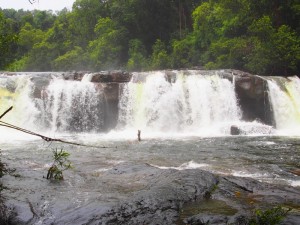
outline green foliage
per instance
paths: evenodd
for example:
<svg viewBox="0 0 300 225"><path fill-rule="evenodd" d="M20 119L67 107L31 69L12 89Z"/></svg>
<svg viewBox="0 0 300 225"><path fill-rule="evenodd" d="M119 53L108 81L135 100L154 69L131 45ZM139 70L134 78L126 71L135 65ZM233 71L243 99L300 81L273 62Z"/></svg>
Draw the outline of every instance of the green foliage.
<svg viewBox="0 0 300 225"><path fill-rule="evenodd" d="M214 60L214 62L210 62L204 65L207 69L228 68L242 69L243 68L243 64L248 54L248 44L246 39L242 38L231 38L233 39L226 38L222 38L224 39L220 39L212 44L210 50L210 55Z"/></svg>
<svg viewBox="0 0 300 225"><path fill-rule="evenodd" d="M89 51L91 60L95 69L99 70L112 69L118 67L122 61L122 57L124 52L122 41L126 38L126 30L122 28L118 27L118 26L114 21L109 18L100 18L95 28L95 32L97 36L97 38L89 43Z"/></svg>
<svg viewBox="0 0 300 225"><path fill-rule="evenodd" d="M216 13L214 11L214 4L211 2L205 2L198 7L197 7L193 13L193 18L194 22L193 24L194 32L197 37L198 46L202 49L204 49L208 48L211 43L216 37L217 33L215 31L216 28L220 26L221 21L218 21L215 17Z"/></svg>
<svg viewBox="0 0 300 225"><path fill-rule="evenodd" d="M151 64L151 68L154 69L161 69L170 68L170 57L167 52L165 44L159 39L157 39L157 40L153 46L152 49Z"/></svg>
<svg viewBox="0 0 300 225"><path fill-rule="evenodd" d="M255 210L255 213L254 218L251 219L248 224L251 225L276 225L281 223L283 219L287 216L288 212L292 209L285 209L280 206L279 206L263 211L259 209Z"/></svg>
<svg viewBox="0 0 300 225"><path fill-rule="evenodd" d="M14 60L17 46L18 35L15 33L13 28L11 25L11 20L4 17L0 10L0 71L2 67L2 69Z"/></svg>
<svg viewBox="0 0 300 225"><path fill-rule="evenodd" d="M192 35L190 35L184 39L180 40L174 40L172 44L172 67L175 68L186 68L190 67L194 65L198 65L200 59L199 54L199 50L197 50L195 37Z"/></svg>
<svg viewBox="0 0 300 225"><path fill-rule="evenodd" d="M129 59L127 65L127 69L131 71L139 71L145 68L147 68L147 63L146 52L145 48L140 40L136 39L129 41Z"/></svg>
<svg viewBox="0 0 300 225"><path fill-rule="evenodd" d="M84 68L83 62L87 62L88 61L82 48L77 46L75 46L74 49L71 50L60 56L53 61L52 68L55 70L60 71L74 70L80 70L83 66Z"/></svg>
<svg viewBox="0 0 300 225"><path fill-rule="evenodd" d="M25 66L25 70L34 71L44 71L51 70L51 61L55 59L58 54L59 49L56 49L54 44L51 44L45 41L44 41L34 45L32 49L29 51L28 56L28 60Z"/></svg>
<svg viewBox="0 0 300 225"><path fill-rule="evenodd" d="M286 25L281 25L278 29L274 36L273 42L274 42L273 46L275 47L274 50L275 61L273 61L275 69L275 70L280 72L281 74L288 75L293 72L297 70L297 65L299 64L300 60L300 39L299 35L296 34L296 32L292 31L290 27Z"/></svg>
<svg viewBox="0 0 300 225"><path fill-rule="evenodd" d="M265 16L253 22L253 24L249 27L249 31L255 36L250 39L251 43L252 49L249 53L245 67L250 70L257 73L262 74L272 74L277 73L274 75L288 75L296 71L300 61L300 38L289 26L283 25L276 29L273 26L269 17Z"/></svg>
<svg viewBox="0 0 300 225"><path fill-rule="evenodd" d="M52 165L48 170L47 177L46 177L47 179L62 180L63 178L63 171L67 170L71 168L72 168L71 163L68 159L68 158L70 155L70 154L62 149L60 150L57 149L53 151L53 159L54 161Z"/></svg>
<svg viewBox="0 0 300 225"><path fill-rule="evenodd" d="M299 74L300 66L300 30L299 26L300 16L300 7L297 1L208 0L172 0L168 1L154 0L130 0L126 1L112 0L101 1L97 0L76 0L71 11L65 9L55 14L51 11L42 11L38 10L30 11L7 9L0 9L0 69L37 71L54 70L74 70L81 69L98 70L127 68L131 70L163 69L170 68L185 68L197 66L202 66L215 69L228 68L238 69L262 75L284 75Z"/></svg>
<svg viewBox="0 0 300 225"><path fill-rule="evenodd" d="M42 30L38 29L34 29L32 25L28 23L26 23L21 29L19 35L19 45L25 48L27 51L31 49L34 45L34 44L38 43L42 41L44 37L44 33Z"/></svg>
<svg viewBox="0 0 300 225"><path fill-rule="evenodd" d="M13 71L15 72L20 71L24 71L26 67L28 60L28 58L29 57L25 56L20 59L15 61L8 65L5 69L9 71Z"/></svg>
<svg viewBox="0 0 300 225"><path fill-rule="evenodd" d="M76 0L73 6L73 11L67 15L69 22L69 30L73 33L72 38L74 38L74 45L84 48L88 46L89 42L96 39L96 35L94 31L96 26L99 21L99 19L108 17L110 10L108 9L108 5L110 1L88 0Z"/></svg>
<svg viewBox="0 0 300 225"><path fill-rule="evenodd" d="M294 17L287 20L281 16L283 11L295 11L295 5L290 2L287 4L282 3L270 4L264 1L260 2L261 8L256 7L260 4L254 5L251 1L245 0L238 0L234 1L224 0L218 1L210 1L202 3L193 13L194 25L194 33L197 38L196 44L203 53L201 59L206 68L212 68L216 69L223 68L231 68L245 70L254 73L266 75L285 75L297 73L300 65L299 52L300 43L299 40L299 33L292 29L295 25ZM300 18L299 14L293 16ZM282 24L285 22L289 24Z"/></svg>

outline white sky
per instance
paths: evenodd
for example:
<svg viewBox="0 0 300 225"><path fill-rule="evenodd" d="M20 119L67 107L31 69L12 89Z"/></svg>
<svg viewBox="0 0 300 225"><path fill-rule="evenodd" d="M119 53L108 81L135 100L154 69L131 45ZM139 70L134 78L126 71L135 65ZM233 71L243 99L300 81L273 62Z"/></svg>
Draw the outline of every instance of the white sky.
<svg viewBox="0 0 300 225"><path fill-rule="evenodd" d="M41 10L51 10L55 11L60 10L66 7L67 8L71 10L72 6L75 1L76 0L31 0L32 4L27 0L0 0L0 8L4 9L11 8L18 10L18 9L31 10L36 10L34 9Z"/></svg>

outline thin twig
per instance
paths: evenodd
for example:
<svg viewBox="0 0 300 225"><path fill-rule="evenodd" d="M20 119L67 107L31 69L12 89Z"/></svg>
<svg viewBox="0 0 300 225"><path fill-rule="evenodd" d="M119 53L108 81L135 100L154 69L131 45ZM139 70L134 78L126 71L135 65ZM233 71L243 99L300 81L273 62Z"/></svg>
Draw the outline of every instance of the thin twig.
<svg viewBox="0 0 300 225"><path fill-rule="evenodd" d="M11 110L12 110L13 106L12 106L4 112L0 117L0 119L5 115Z"/></svg>

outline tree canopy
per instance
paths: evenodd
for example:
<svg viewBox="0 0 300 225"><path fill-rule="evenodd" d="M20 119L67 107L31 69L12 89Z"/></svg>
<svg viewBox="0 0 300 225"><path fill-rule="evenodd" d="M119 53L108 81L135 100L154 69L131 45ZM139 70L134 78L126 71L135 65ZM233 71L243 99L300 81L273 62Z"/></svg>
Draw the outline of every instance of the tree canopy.
<svg viewBox="0 0 300 225"><path fill-rule="evenodd" d="M247 0L98 0L76 0L71 11L64 9L57 12L36 10L30 11L7 9L0 9L0 70L25 71L107 70L111 69L144 70L188 68L196 67L208 69L238 69L261 75L288 75L299 74L300 64L300 4L298 0L274 1L260 0L255 1Z"/></svg>

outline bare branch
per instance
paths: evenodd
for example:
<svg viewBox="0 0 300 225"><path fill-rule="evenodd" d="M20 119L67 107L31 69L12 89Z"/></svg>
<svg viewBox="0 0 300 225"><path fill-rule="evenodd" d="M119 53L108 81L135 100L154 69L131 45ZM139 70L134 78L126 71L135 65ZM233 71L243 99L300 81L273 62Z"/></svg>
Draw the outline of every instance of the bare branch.
<svg viewBox="0 0 300 225"><path fill-rule="evenodd" d="M12 106L4 112L0 117L0 119L5 115L11 110L12 110L13 106Z"/></svg>
<svg viewBox="0 0 300 225"><path fill-rule="evenodd" d="M33 4L37 1L35 0L29 0L30 3Z"/></svg>
<svg viewBox="0 0 300 225"><path fill-rule="evenodd" d="M67 141L60 139L51 138L25 129L16 126L2 121L0 121L0 126L6 127L20 131L31 135L37 136L48 142L59 142L72 145L83 146L87 147L102 148L112 148L114 147L101 146L97 146L89 145L73 142Z"/></svg>

